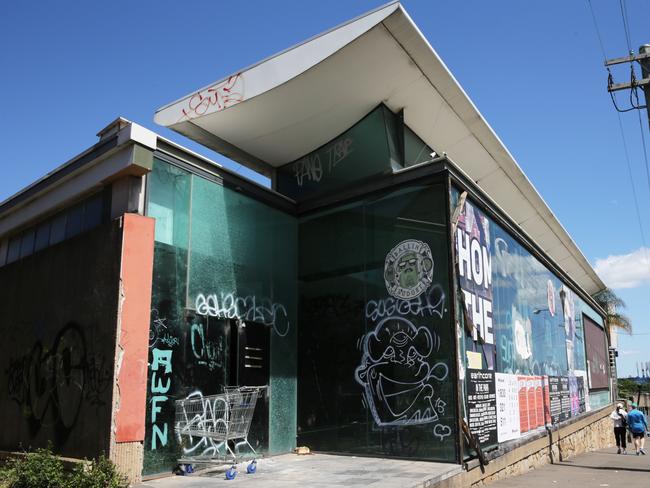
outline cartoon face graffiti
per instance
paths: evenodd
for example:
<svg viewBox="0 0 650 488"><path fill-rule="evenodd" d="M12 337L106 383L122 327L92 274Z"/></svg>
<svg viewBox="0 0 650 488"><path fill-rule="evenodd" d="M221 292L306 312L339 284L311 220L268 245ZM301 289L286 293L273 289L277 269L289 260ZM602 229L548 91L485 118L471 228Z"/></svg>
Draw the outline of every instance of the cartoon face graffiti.
<svg viewBox="0 0 650 488"><path fill-rule="evenodd" d="M406 240L401 242L388 253L385 260L384 277L387 290L393 297L406 300L415 298L425 291L432 282L434 264L430 248L426 243L416 240Z"/></svg>
<svg viewBox="0 0 650 488"><path fill-rule="evenodd" d="M448 374L448 366L441 362L431 365L428 359L434 350L439 350L439 337L424 327L416 328L409 320L398 317L388 317L381 321L373 331L366 334L362 342L363 354L361 364L355 371L356 381L364 387L364 398L378 426L423 424L438 421L438 414L435 408L437 398L435 394L437 383L444 380Z"/></svg>

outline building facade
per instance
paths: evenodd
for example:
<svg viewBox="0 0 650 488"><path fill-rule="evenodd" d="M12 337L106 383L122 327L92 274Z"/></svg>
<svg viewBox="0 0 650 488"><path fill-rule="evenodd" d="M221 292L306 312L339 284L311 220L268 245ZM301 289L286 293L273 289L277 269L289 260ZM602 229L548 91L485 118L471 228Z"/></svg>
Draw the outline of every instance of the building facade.
<svg viewBox="0 0 650 488"><path fill-rule="evenodd" d="M316 451L461 463L475 455L462 432L464 424L485 451L519 442L611 404L611 384L602 312L590 297L605 286L398 2L392 3L215 83L159 110L155 120L270 177L270 188L244 178L129 121L119 119L100 132L99 143L0 205L0 284L3 300L1 327L10 343L0 362L0 415L17 426L0 433L0 450L42 445L51 439L60 454L80 458L107 452L133 479L170 472L182 457L223 455L225 446L206 437L179 436L175 429L178 400L211 396L229 385L269 386L256 408L249 441L257 451L271 456L304 444ZM216 421L207 402L201 421Z"/></svg>

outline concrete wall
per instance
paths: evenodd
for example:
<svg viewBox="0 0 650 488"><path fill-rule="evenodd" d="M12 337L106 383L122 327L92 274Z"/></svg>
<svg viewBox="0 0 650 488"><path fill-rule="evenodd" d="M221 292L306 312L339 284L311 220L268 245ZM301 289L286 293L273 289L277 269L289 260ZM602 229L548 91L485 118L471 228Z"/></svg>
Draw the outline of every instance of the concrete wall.
<svg viewBox="0 0 650 488"><path fill-rule="evenodd" d="M574 422L552 432L552 441L545 435L527 443L519 443L517 448L504 446L503 450L492 455L497 455L485 468L483 473L476 461L469 463L468 470L444 481L436 488L450 488L481 487L494 481L518 475L550 463L564 460L586 452L612 446L614 442L613 429L609 415L613 407L609 406L591 415L587 415Z"/></svg>
<svg viewBox="0 0 650 488"><path fill-rule="evenodd" d="M109 452L114 370L116 323L118 307L121 237L120 221L113 221L6 266L0 269L0 336L2 340L2 352L0 356L0 449L10 451L46 446L50 441L58 454L69 457L93 457Z"/></svg>

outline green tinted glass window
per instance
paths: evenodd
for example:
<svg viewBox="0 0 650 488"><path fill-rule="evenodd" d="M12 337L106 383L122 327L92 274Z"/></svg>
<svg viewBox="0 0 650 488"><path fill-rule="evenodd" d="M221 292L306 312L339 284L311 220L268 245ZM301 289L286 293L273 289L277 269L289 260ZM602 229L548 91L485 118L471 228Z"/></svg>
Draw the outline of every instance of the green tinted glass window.
<svg viewBox="0 0 650 488"><path fill-rule="evenodd" d="M351 128L320 148L278 170L278 191L297 200L334 191L389 174L394 170L430 159L431 149L403 124L400 117L393 113L385 105L380 105L364 117Z"/></svg>
<svg viewBox="0 0 650 488"><path fill-rule="evenodd" d="M443 184L431 184L399 189L302 218L300 222L300 295L299 442L318 450L375 455L450 460L455 460L455 385L452 379L454 362L452 324L448 306L448 256L445 195Z"/></svg>

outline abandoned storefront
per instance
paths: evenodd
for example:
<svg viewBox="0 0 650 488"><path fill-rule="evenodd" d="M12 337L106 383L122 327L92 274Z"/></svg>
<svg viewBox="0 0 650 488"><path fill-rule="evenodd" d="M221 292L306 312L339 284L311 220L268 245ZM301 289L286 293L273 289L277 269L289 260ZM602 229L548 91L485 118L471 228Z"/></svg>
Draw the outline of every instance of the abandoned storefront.
<svg viewBox="0 0 650 488"><path fill-rule="evenodd" d="M3 331L20 322L9 353L0 359L0 375L7 394L0 397L0 417L14 419L17 429L0 433L0 450L53 442L60 453L78 458L108 452L132 478L171 472L181 457L223 455L224 444L204 436L178 436L176 400L205 398L230 385L268 386L257 405L248 442L266 456L286 452L301 444L320 452L433 460L458 464L473 455L461 432L465 422L484 450L505 445L609 405L611 398L603 315L590 297L605 286L401 6L395 2L217 82L157 111L155 120L268 177L271 189L247 180L135 124L119 119L100 133L100 143L0 206L0 286L4 303L0 313ZM201 421L216 422L208 403ZM32 307L36 295L45 307Z"/></svg>

